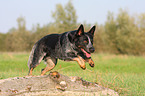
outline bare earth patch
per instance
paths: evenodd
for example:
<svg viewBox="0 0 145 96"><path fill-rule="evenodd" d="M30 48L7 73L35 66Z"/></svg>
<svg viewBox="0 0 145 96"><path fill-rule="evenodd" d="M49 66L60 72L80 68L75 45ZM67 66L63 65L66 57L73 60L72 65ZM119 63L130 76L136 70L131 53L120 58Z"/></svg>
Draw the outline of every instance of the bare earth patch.
<svg viewBox="0 0 145 96"><path fill-rule="evenodd" d="M112 96L119 96L118 93L111 89L105 88L94 83L86 81L81 78L76 76L72 77L65 76L55 71L54 72L50 72L50 74L49 75L41 76L37 76L31 77L33 76L25 77L18 77L6 79L0 80L0 94L1 96L10 95L17 95L30 96L28 95L35 96L33 95L42 96L85 96L97 96L101 95Z"/></svg>

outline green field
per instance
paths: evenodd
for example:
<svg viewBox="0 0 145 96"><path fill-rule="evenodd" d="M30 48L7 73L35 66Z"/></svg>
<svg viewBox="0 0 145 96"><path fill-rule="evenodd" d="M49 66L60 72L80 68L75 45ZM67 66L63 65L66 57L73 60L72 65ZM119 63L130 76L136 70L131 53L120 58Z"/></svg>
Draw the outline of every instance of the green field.
<svg viewBox="0 0 145 96"><path fill-rule="evenodd" d="M59 60L57 65L53 70L57 71L63 74L70 76L78 76L89 81L98 83L99 85L110 88L116 91L121 95L124 96L124 95L135 96L141 96L145 95L145 57L121 55L98 54L97 54L94 54L92 57L95 63L95 67L93 68L92 68L86 63L87 68L86 70L82 70L76 62L66 62ZM29 53L0 53L0 79L3 79L11 77L26 76L28 72L27 61L28 61ZM33 71L33 75L40 75L40 70L45 67L45 63L44 65L42 61L41 64Z"/></svg>

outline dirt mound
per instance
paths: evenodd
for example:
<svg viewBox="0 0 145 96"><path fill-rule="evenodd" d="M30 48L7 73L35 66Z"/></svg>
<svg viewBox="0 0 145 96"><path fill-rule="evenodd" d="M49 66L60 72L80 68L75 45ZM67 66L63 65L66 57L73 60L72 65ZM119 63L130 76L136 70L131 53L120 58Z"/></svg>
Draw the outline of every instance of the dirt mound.
<svg viewBox="0 0 145 96"><path fill-rule="evenodd" d="M6 79L0 80L0 95L28 95L47 96L57 96L55 95L64 96L94 96L103 95L118 96L118 93L113 90L106 88L103 87L91 82L86 81L81 78L76 76L72 77L65 76L57 72L50 72L50 74L45 76L25 77L18 77Z"/></svg>

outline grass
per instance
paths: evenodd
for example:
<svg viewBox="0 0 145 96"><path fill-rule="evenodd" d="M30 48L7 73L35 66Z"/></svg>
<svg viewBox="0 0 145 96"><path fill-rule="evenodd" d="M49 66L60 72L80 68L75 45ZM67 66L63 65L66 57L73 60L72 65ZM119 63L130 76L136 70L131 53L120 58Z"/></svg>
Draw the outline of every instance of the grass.
<svg viewBox="0 0 145 96"><path fill-rule="evenodd" d="M93 68L92 68L86 63L87 68L86 70L82 70L76 62L66 62L59 60L57 65L53 70L57 71L63 74L70 76L78 76L89 81L98 83L99 85L110 88L116 91L121 95L123 96L127 95L132 96L141 96L145 95L145 57L130 56L122 55L118 55L100 54L93 54L92 57L95 63L95 67ZM1 53L0 56L0 79L3 79L11 77L26 76L28 72L27 62L29 57L29 54L27 53ZM45 63L44 65L42 61L41 63L38 67L37 66L33 72L34 75L40 75L40 70L45 67Z"/></svg>

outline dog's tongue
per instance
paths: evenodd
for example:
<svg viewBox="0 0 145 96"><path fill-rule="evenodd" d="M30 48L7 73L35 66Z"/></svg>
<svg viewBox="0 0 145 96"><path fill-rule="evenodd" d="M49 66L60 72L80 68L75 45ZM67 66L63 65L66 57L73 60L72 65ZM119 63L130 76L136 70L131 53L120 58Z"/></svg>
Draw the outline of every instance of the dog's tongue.
<svg viewBox="0 0 145 96"><path fill-rule="evenodd" d="M91 57L91 54L87 53L84 49L81 48L81 50L85 53L87 58Z"/></svg>

